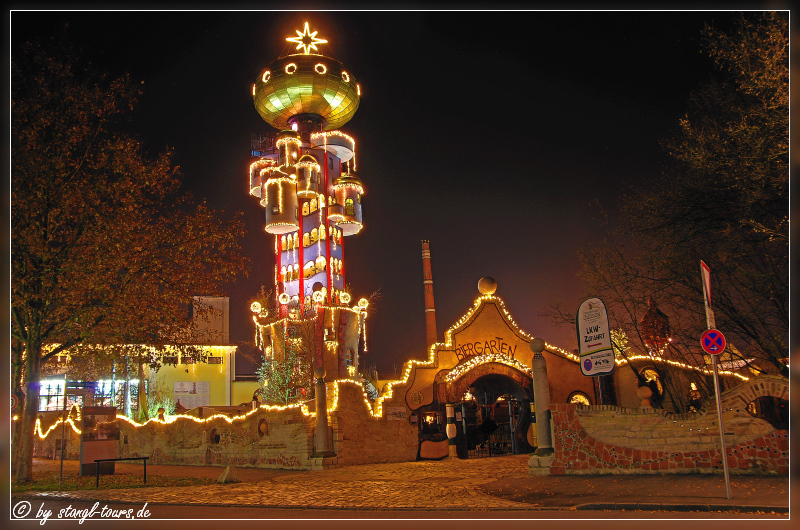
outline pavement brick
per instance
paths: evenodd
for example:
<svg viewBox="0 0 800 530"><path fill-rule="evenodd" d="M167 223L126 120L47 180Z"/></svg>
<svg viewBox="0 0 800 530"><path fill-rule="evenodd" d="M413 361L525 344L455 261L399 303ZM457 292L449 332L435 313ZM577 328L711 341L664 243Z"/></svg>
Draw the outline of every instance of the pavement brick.
<svg viewBox="0 0 800 530"><path fill-rule="evenodd" d="M702 475L652 475L533 476L528 475L528 455L511 456L465 460L426 461L363 465L315 471L300 471L235 468L242 482L176 488L152 487L129 489L34 493L25 494L37 498L69 498L78 500L141 504L220 505L263 506L279 508L315 508L382 510L411 510L524 511L548 509L655 510L681 511L751 509L774 507L789 512L788 477L741 476L733 478L734 494L730 501L724 497L725 486L722 477ZM216 467L148 465L148 475L188 476L217 478L224 468ZM117 464L117 473L141 473L140 467L133 464ZM57 469L59 462L37 460L39 470L49 465ZM65 472L77 472L77 462L65 461Z"/></svg>

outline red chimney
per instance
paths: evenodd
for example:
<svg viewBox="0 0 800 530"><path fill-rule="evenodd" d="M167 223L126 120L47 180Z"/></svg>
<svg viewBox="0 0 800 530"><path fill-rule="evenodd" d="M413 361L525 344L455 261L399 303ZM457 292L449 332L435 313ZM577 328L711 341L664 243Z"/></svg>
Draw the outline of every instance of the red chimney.
<svg viewBox="0 0 800 530"><path fill-rule="evenodd" d="M428 349L433 344L437 342L437 331L434 305L433 286L430 258L429 241L423 239L422 244L422 254L425 301L426 335L426 342Z"/></svg>

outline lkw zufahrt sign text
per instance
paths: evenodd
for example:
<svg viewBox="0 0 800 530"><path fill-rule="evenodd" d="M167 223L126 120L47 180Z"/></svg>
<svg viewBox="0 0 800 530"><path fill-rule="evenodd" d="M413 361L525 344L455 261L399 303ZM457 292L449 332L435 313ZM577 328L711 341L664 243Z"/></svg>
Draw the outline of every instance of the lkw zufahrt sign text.
<svg viewBox="0 0 800 530"><path fill-rule="evenodd" d="M615 367L614 356L611 340L606 309L602 301L598 298L592 298L583 302L579 308L576 319L576 324L578 335L580 365L583 375L588 376L604 375L612 373Z"/></svg>

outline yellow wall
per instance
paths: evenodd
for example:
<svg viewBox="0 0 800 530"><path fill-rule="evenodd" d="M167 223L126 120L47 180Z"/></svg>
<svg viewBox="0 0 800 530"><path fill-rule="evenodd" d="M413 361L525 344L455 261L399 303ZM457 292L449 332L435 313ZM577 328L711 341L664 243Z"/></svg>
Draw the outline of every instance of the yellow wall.
<svg viewBox="0 0 800 530"><path fill-rule="evenodd" d="M259 386L258 381L235 381L232 385L232 392L231 405L236 406L242 403L249 403L251 400L254 392Z"/></svg>
<svg viewBox="0 0 800 530"><path fill-rule="evenodd" d="M231 406L231 375L230 371L232 366L231 358L234 354L236 348L232 346L205 346L209 355L223 358L222 364L211 364L200 362L192 364L164 365L155 373L151 372L150 379L160 389L164 391L175 400L180 397L174 394L175 382L209 382L208 406ZM188 408L193 408L185 403L181 403Z"/></svg>

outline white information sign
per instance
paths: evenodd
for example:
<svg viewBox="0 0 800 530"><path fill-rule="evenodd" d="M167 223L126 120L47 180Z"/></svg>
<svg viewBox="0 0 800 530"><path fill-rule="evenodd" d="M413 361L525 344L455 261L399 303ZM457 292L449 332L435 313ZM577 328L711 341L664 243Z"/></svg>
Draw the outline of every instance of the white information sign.
<svg viewBox="0 0 800 530"><path fill-rule="evenodd" d="M190 409L201 406L210 406L210 381L199 381L195 382L187 381L174 382L174 400L186 409Z"/></svg>
<svg viewBox="0 0 800 530"><path fill-rule="evenodd" d="M580 365L583 375L590 376L610 374L614 371L615 364L606 309L602 301L598 298L592 298L583 302L579 308L576 320L579 348Z"/></svg>

